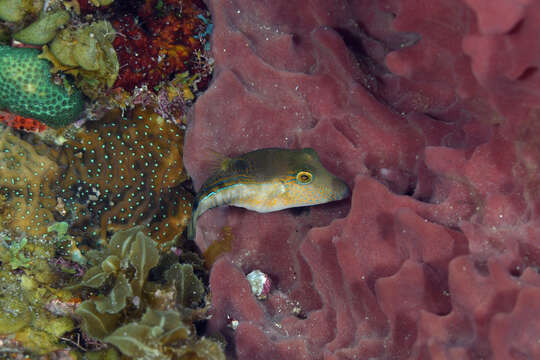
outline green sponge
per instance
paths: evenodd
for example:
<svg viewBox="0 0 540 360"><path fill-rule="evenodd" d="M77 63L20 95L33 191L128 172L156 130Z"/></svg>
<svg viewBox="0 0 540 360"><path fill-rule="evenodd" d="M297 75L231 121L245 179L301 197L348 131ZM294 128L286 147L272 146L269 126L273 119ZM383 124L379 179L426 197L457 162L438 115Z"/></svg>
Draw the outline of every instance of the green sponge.
<svg viewBox="0 0 540 360"><path fill-rule="evenodd" d="M69 124L77 120L84 107L84 101L81 92L72 85L68 91L63 86L53 83L50 71L51 65L47 60L38 58L39 50L30 48L16 48L0 45L0 109L5 109L19 115L39 120L51 127L58 128Z"/></svg>

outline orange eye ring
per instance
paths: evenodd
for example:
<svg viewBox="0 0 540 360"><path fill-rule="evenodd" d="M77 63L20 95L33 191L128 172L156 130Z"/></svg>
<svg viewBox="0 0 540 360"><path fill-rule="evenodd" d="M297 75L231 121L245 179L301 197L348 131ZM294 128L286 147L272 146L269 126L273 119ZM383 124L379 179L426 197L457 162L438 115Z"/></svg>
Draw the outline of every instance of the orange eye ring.
<svg viewBox="0 0 540 360"><path fill-rule="evenodd" d="M311 183L312 179L312 174L309 172L305 171L301 171L297 173L296 178L298 184L307 184Z"/></svg>

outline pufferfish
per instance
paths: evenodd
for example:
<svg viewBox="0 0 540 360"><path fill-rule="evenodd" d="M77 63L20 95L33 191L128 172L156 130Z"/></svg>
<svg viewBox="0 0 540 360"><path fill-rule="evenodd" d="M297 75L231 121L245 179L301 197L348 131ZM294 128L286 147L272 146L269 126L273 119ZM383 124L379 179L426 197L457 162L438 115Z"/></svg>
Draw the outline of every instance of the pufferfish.
<svg viewBox="0 0 540 360"><path fill-rule="evenodd" d="M192 218L188 230L188 238L192 240L195 236L196 225L198 217L207 210L221 206L236 206L262 213L277 211L288 208L317 205L346 198L350 195L350 190L346 183L325 169L314 149L308 148L293 150L277 148L265 148L250 152L234 158L224 158L217 169L204 183L196 196Z"/></svg>

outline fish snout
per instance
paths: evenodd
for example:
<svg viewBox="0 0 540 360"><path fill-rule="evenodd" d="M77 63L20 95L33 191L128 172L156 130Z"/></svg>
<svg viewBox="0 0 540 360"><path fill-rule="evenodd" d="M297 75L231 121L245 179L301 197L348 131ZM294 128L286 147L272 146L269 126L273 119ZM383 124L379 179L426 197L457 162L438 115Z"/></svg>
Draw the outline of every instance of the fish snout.
<svg viewBox="0 0 540 360"><path fill-rule="evenodd" d="M336 177L332 179L331 188L332 186L334 196L334 200L339 200L347 198L351 195L351 191L348 185L342 180Z"/></svg>

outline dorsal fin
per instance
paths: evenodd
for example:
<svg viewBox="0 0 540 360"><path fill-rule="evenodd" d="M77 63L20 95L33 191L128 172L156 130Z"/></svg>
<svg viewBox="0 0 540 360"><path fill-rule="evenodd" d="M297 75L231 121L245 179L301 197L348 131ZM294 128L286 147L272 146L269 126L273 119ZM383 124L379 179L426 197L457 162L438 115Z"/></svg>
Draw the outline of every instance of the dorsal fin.
<svg viewBox="0 0 540 360"><path fill-rule="evenodd" d="M227 170L230 165L231 158L223 154L212 149L207 148L204 150L207 160L205 162L209 164L209 168L212 173L219 170L223 171Z"/></svg>

